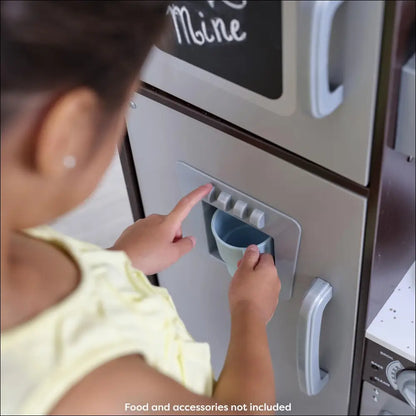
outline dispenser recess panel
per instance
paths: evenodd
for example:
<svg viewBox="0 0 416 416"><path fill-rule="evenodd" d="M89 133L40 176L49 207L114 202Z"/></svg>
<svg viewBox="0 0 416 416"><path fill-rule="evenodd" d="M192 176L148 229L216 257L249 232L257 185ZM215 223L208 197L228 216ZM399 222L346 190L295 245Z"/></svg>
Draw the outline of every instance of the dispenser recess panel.
<svg viewBox="0 0 416 416"><path fill-rule="evenodd" d="M274 239L274 256L281 283L280 299L288 300L291 296L301 233L301 228L297 221L281 212L251 197L213 177L183 162L177 162L178 179L184 195L196 188L206 183L210 183L215 186L208 196L204 198L205 202L221 210L258 229ZM203 220L203 208L201 204L191 212L188 217L187 233L194 235L200 243L199 248L208 252L207 241L201 233Z"/></svg>

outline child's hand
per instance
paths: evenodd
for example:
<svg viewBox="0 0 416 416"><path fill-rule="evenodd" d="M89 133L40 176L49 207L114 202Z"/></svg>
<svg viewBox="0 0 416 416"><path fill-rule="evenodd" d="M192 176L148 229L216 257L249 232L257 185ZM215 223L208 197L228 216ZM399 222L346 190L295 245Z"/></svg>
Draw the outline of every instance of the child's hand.
<svg viewBox="0 0 416 416"><path fill-rule="evenodd" d="M239 308L248 308L258 313L265 323L269 322L273 315L276 308L281 287L276 268L273 261L273 257L269 254L264 254L260 255L257 245L251 245L246 250L244 256L239 262L239 266L231 282L229 290L229 300L231 315L238 312Z"/></svg>
<svg viewBox="0 0 416 416"><path fill-rule="evenodd" d="M192 192L181 199L169 215L161 215L153 214L146 218L139 220L125 230L111 249L125 251L131 260L134 267L148 275L160 272L174 263L181 257L191 251L195 244L195 237L182 237L181 225L193 207L204 197L209 193L212 188L212 184L207 184L196 189Z"/></svg>

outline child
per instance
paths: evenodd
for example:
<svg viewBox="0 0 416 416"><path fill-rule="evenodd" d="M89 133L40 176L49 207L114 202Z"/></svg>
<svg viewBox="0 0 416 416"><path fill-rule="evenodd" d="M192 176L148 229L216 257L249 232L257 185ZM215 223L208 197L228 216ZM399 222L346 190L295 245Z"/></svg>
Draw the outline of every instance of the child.
<svg viewBox="0 0 416 416"><path fill-rule="evenodd" d="M130 95L138 88L137 74L152 44L161 31L167 4L163 2L6 1L1 3L1 226L1 254L2 414L122 414L140 411L140 407L157 404L170 405L169 413L189 413L226 414L230 404L275 403L274 379L265 326L274 313L281 287L271 255L260 255L256 246L249 246L230 285L229 300L232 325L229 346L224 368L217 382L213 381L208 346L194 341L185 329L166 290L152 286L144 275L160 272L191 250L195 243L193 237L182 237L181 224L191 210L211 189L210 184L200 187L182 199L168 216L153 215L134 224L123 233L110 251L80 242L40 226L73 208L91 193L111 160L115 147L123 138L125 112Z"/></svg>

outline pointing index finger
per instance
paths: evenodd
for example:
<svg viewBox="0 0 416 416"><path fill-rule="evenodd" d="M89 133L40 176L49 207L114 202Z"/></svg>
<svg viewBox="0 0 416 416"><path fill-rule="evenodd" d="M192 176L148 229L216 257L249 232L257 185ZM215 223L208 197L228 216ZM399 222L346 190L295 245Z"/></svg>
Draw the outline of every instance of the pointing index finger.
<svg viewBox="0 0 416 416"><path fill-rule="evenodd" d="M199 202L210 192L213 187L214 186L209 183L199 187L181 199L174 208L169 215L170 220L175 224L179 226L184 220L188 215L194 206Z"/></svg>

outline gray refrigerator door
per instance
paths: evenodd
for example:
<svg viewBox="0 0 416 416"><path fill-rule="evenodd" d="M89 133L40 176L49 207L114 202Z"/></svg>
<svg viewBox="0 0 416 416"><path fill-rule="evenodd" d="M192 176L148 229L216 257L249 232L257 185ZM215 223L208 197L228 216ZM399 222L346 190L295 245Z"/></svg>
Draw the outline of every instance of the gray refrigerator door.
<svg viewBox="0 0 416 416"><path fill-rule="evenodd" d="M142 74L142 80L306 158L318 164L364 185L368 183L379 60L384 5L382 1L324 1L282 1L282 75L276 73L275 77L282 76L283 94L277 99L270 99L169 54L156 47L152 51ZM326 114L316 114L315 104L323 100L331 108L331 100L338 97L337 104ZM200 54L204 54L204 50L215 47L211 44L200 46ZM247 65L259 65L263 63L248 61ZM247 39L253 34L247 32Z"/></svg>
<svg viewBox="0 0 416 416"><path fill-rule="evenodd" d="M133 99L137 107L129 112L128 129L146 215L157 213L168 213L182 195L181 188L177 174L177 162L182 161L296 220L302 229L294 280L292 297L287 300L280 299L275 315L267 327L276 378L277 399L280 404L291 404L291 414L347 414L348 408L351 372L366 206L365 199L237 139L142 96L136 94ZM202 248L205 243L199 239L196 248L177 263L159 275L160 283L168 289L185 324L196 340L209 342L216 376L220 373L225 357L229 336L230 325L227 296L230 277L223 262ZM321 391L312 397L304 393L298 379L297 339L305 297L317 276L332 286L332 297L323 312L319 350L319 368L328 374L328 381ZM185 236L192 232L190 222L185 221L183 228Z"/></svg>

